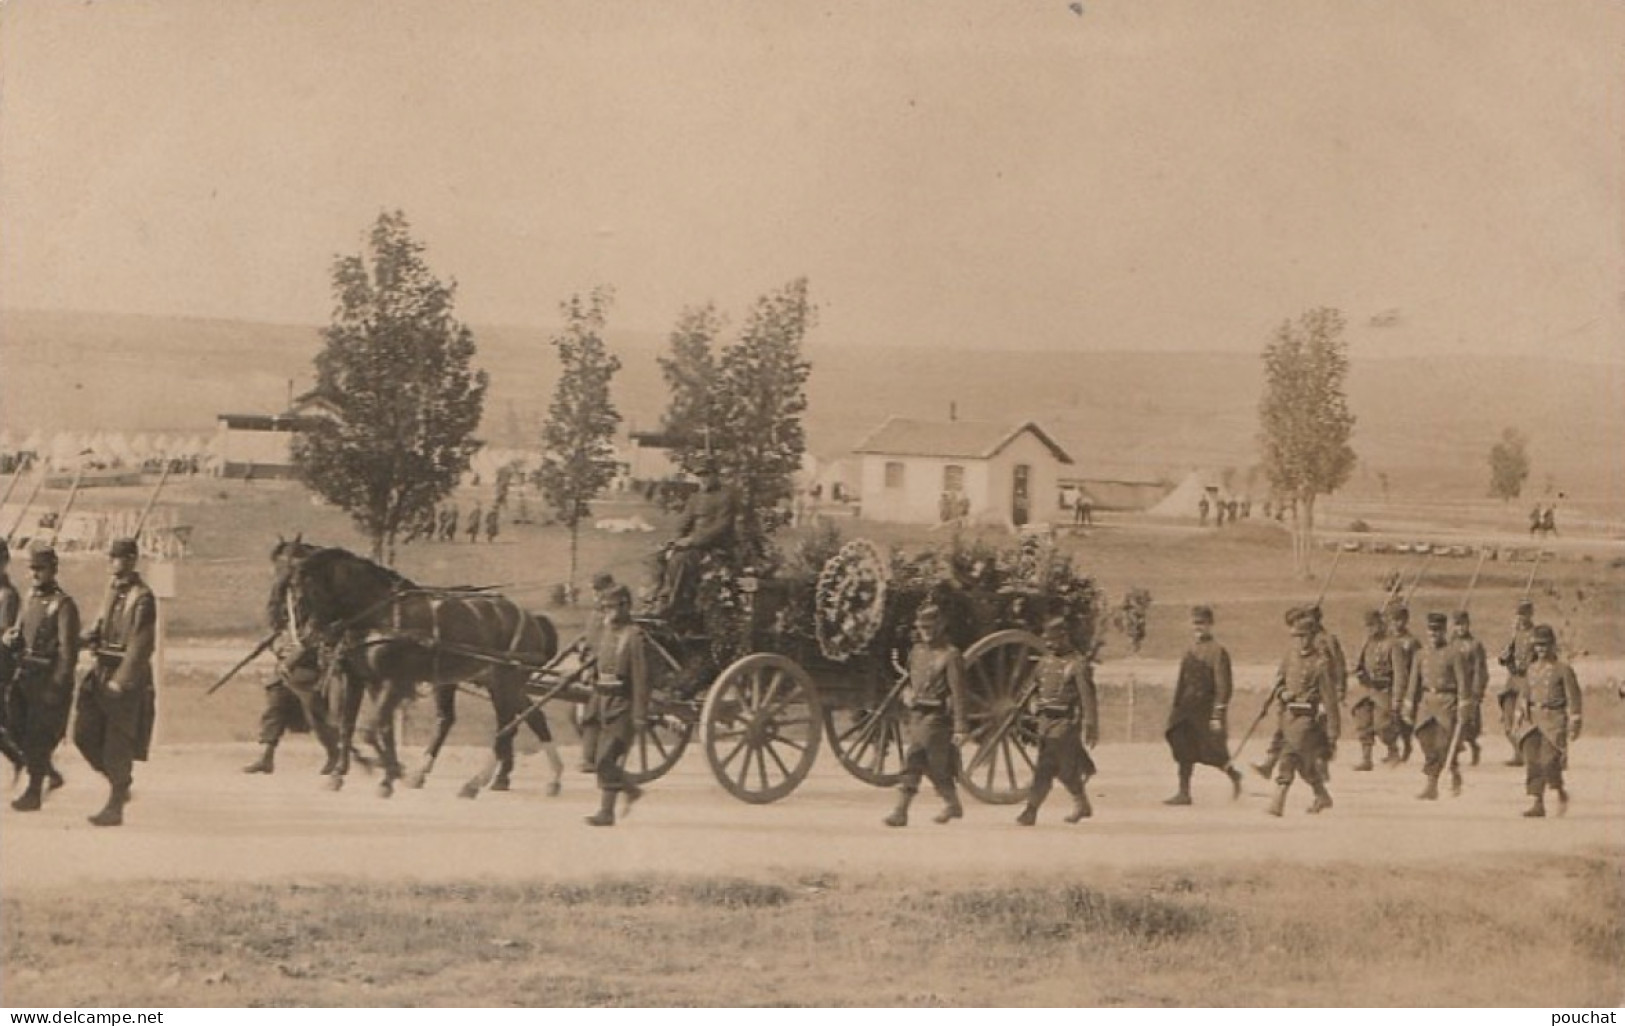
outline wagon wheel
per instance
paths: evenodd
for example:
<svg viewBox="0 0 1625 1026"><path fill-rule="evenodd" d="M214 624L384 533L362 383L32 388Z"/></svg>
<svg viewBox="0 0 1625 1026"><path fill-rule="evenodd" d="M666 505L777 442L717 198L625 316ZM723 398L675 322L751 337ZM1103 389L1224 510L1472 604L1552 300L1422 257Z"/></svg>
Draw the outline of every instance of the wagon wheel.
<svg viewBox="0 0 1625 1026"><path fill-rule="evenodd" d="M1039 740L1028 723L1021 707L1042 645L1038 638L1024 630L1001 630L981 638L966 651L966 721L968 736L961 754L960 779L964 787L979 800L993 804L1011 804L1025 799L1033 780Z"/></svg>
<svg viewBox="0 0 1625 1026"><path fill-rule="evenodd" d="M633 784L642 784L655 780L669 772L681 758L693 734L694 724L691 718L680 718L676 716L661 716L640 726L633 738L625 762L626 776Z"/></svg>
<svg viewBox="0 0 1625 1026"><path fill-rule="evenodd" d="M820 706L811 677L791 659L772 653L755 653L732 663L718 676L708 692L701 713L702 743L712 771L724 788L739 799L756 805L776 801L792 792L810 772L820 741Z"/></svg>
<svg viewBox="0 0 1625 1026"><path fill-rule="evenodd" d="M891 787L899 782L906 750L904 734L904 713L897 689L893 689L875 709L824 707L823 719L830 746L842 766L851 774L866 783L881 787Z"/></svg>

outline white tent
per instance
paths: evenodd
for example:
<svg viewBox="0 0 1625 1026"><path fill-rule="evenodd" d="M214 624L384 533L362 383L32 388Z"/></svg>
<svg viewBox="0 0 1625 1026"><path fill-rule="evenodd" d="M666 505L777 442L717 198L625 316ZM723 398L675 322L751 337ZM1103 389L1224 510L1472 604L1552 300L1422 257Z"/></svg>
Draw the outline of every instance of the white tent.
<svg viewBox="0 0 1625 1026"><path fill-rule="evenodd" d="M1215 504L1238 498L1220 483L1217 475L1200 470L1192 470L1178 486L1148 511L1149 515L1159 517L1197 519L1201 518L1201 503L1204 498L1209 502L1209 516L1216 516Z"/></svg>

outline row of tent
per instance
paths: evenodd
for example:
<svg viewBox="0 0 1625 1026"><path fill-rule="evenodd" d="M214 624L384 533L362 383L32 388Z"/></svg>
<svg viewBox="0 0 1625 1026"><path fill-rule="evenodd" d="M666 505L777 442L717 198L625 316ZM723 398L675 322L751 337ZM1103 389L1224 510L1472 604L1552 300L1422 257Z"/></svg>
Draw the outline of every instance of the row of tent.
<svg viewBox="0 0 1625 1026"><path fill-rule="evenodd" d="M218 436L211 434L155 433L127 433L115 431L59 431L48 435L37 429L25 435L0 428L0 457L14 458L25 455L41 461L50 470L76 469L84 461L109 468L136 467L151 461L178 460L206 460L216 454Z"/></svg>

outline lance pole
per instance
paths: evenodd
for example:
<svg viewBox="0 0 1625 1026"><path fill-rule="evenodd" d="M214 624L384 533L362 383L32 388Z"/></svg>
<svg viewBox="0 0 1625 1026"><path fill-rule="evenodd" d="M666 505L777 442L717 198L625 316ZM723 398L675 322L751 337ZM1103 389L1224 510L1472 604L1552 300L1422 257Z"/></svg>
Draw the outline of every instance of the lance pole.
<svg viewBox="0 0 1625 1026"><path fill-rule="evenodd" d="M172 461L166 460L159 479L143 508L137 521L132 537L139 540L145 524L154 507L159 494L171 473Z"/></svg>
<svg viewBox="0 0 1625 1026"><path fill-rule="evenodd" d="M1471 596L1479 579L1482 568L1488 553L1488 547L1481 547L1478 560L1467 590L1462 599L1458 612L1467 612Z"/></svg>
<svg viewBox="0 0 1625 1026"><path fill-rule="evenodd" d="M54 547L66 522L66 518L72 507L81 485L84 472L85 462L81 453L80 465L76 472L67 497L61 509L58 513L48 544Z"/></svg>
<svg viewBox="0 0 1625 1026"><path fill-rule="evenodd" d="M9 500L17 484L28 470L32 468L32 457L20 461L3 495L0 495L0 507L4 506Z"/></svg>
<svg viewBox="0 0 1625 1026"><path fill-rule="evenodd" d="M46 476L45 472L41 470L29 495L18 515L17 519L6 536L8 546L23 525L28 513L45 482Z"/></svg>

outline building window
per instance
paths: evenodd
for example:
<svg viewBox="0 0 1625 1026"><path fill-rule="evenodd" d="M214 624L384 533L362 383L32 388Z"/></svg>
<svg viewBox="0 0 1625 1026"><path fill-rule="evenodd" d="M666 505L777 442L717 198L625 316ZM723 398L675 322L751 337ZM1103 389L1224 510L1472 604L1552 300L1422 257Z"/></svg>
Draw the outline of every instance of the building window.
<svg viewBox="0 0 1625 1026"><path fill-rule="evenodd" d="M904 479L904 463L896 461L888 461L884 468L884 479L885 487L889 489L899 489L903 487Z"/></svg>
<svg viewBox="0 0 1625 1026"><path fill-rule="evenodd" d="M964 487L964 467L957 465L946 465L943 469L943 491L953 493L963 492Z"/></svg>

